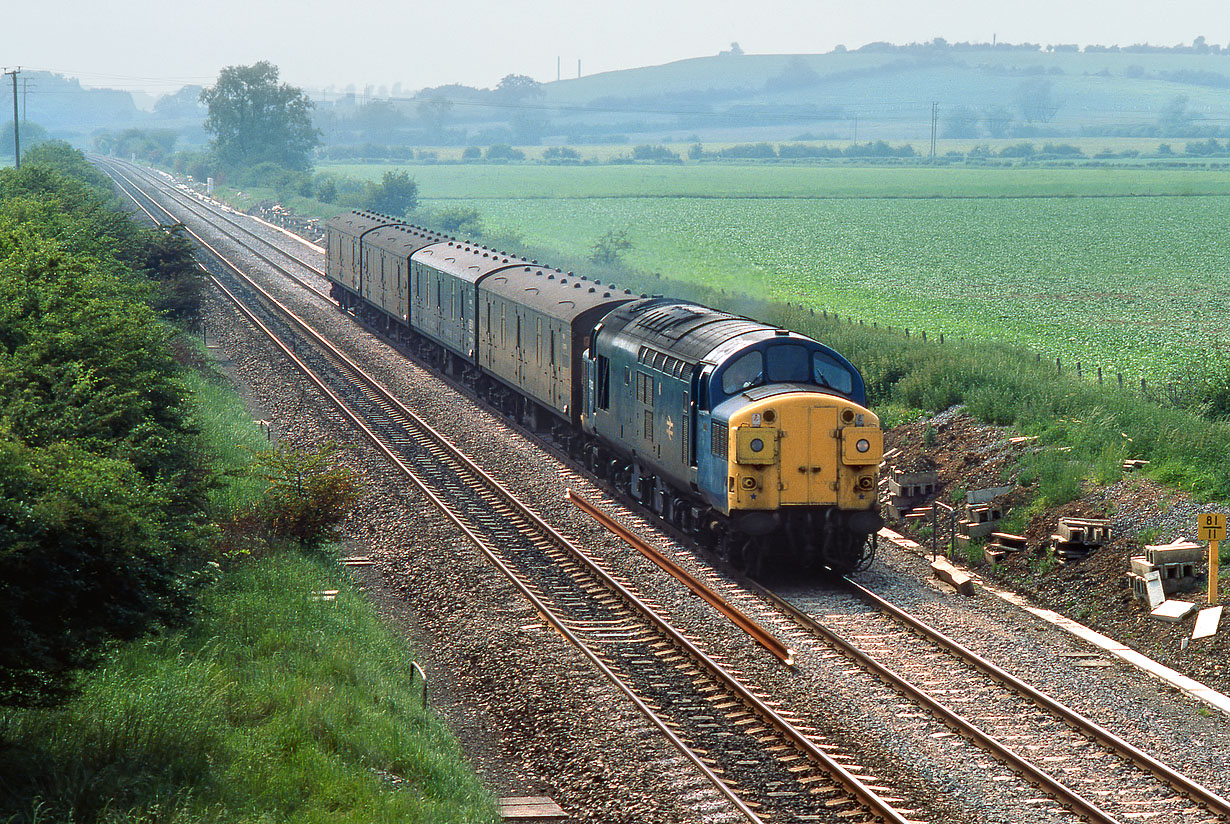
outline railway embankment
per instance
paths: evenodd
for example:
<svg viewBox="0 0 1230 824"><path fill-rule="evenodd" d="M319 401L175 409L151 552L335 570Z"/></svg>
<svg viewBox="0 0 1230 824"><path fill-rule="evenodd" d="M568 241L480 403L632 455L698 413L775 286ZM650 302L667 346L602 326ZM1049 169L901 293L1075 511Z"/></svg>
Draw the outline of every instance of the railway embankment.
<svg viewBox="0 0 1230 824"><path fill-rule="evenodd" d="M286 516L286 470L308 466L288 451L257 461L271 446L198 343L167 319L193 322L200 294L189 275L197 269L184 245L138 228L115 208L107 181L67 147L53 146L27 153L21 171L0 172L0 590L7 608L0 634L0 818L6 821L303 820L326 815L332 820L490 821L495 804L406 673L413 671L411 652L384 624L325 544L305 553L296 541L268 541L264 529L236 542L235 532L269 520L271 502Z"/></svg>

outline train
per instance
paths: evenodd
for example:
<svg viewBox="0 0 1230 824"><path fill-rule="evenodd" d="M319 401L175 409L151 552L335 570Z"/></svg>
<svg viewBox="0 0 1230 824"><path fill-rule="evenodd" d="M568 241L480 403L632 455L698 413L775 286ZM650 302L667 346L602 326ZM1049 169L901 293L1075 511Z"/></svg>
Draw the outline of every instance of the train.
<svg viewBox="0 0 1230 824"><path fill-rule="evenodd" d="M684 300L643 295L371 211L355 210L325 222L329 293L340 307L401 344L508 416L547 436L596 475L733 566L758 574L771 569L852 571L869 562L883 521L878 509L878 472L884 448L878 417L867 408L865 386L859 371L837 351L805 335Z"/></svg>

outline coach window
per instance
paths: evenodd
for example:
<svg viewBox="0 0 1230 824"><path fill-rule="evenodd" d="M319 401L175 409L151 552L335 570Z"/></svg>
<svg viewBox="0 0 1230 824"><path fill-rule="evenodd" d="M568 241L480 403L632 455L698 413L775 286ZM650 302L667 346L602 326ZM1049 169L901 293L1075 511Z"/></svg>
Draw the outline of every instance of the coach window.
<svg viewBox="0 0 1230 824"><path fill-rule="evenodd" d="M754 350L743 355L730 364L723 373L722 382L723 391L728 395L732 395L760 384L764 383L764 361L762 353L758 350Z"/></svg>

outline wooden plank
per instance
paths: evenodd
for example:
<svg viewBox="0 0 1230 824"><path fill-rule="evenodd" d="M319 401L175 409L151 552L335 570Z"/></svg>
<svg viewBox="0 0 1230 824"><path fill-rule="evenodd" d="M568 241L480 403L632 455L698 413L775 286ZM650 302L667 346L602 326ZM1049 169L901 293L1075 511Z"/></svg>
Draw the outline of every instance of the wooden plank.
<svg viewBox="0 0 1230 824"><path fill-rule="evenodd" d="M528 820L561 819L566 817L566 813L551 798L542 796L532 797L508 797L498 799L497 811L502 820Z"/></svg>

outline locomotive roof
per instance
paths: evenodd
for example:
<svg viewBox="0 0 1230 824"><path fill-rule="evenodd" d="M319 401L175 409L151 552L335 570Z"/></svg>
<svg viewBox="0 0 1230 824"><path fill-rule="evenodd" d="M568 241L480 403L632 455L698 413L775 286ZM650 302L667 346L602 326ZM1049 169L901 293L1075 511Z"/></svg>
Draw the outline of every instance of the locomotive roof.
<svg viewBox="0 0 1230 824"><path fill-rule="evenodd" d="M596 307L611 307L633 300L634 296L629 290L618 290L613 286L572 274L525 264L509 266L493 272L482 283L482 288L494 294L506 297L550 317L570 321Z"/></svg>
<svg viewBox="0 0 1230 824"><path fill-rule="evenodd" d="M619 308L605 323L611 328L621 328L621 334L690 362L702 361L733 338L759 332L764 336L776 334L776 327L686 301L658 297L634 302Z"/></svg>

